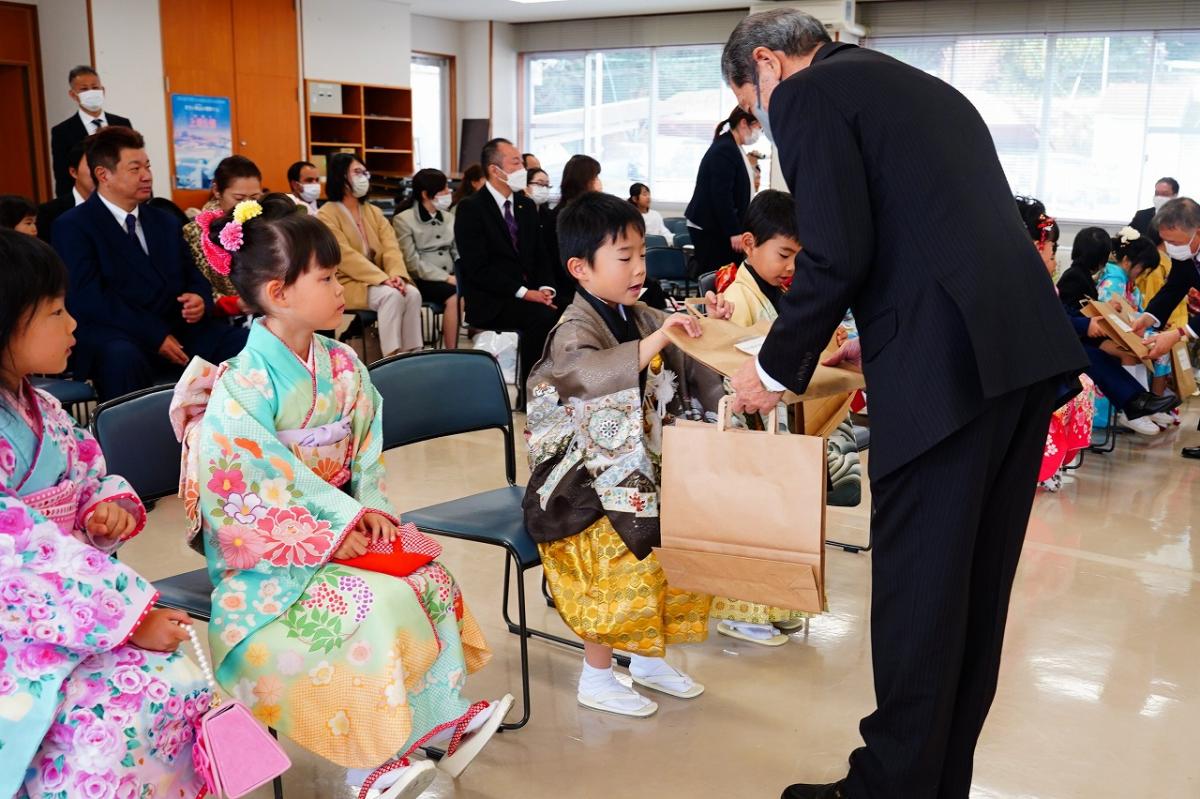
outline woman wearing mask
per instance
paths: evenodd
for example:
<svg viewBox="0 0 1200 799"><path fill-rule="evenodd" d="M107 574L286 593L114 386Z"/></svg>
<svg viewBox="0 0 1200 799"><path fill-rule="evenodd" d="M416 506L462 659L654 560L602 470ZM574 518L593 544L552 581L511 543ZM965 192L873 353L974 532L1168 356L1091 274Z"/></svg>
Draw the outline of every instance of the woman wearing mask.
<svg viewBox="0 0 1200 799"><path fill-rule="evenodd" d="M408 271L394 231L378 208L365 200L370 188L370 174L363 163L352 153L336 153L329 158L326 191L329 200L318 212L317 217L333 231L341 250L341 259L336 276L343 286L346 308L353 310L372 310L377 313L381 348L385 355L418 350L423 344L421 321L422 298Z"/></svg>
<svg viewBox="0 0 1200 799"><path fill-rule="evenodd" d="M701 273L712 271L739 260L743 219L750 201L754 180L753 169L742 147L756 144L762 130L754 116L739 107L717 126L713 142L701 161L692 198L685 213L692 236Z"/></svg>
<svg viewBox="0 0 1200 799"><path fill-rule="evenodd" d="M539 167L528 169L526 194L536 203L545 248L555 266L555 276L561 286L568 285L568 295L574 296L573 284L566 280L567 275L561 265L557 236L556 223L557 216L555 208L559 203L560 196L554 191L547 172Z"/></svg>
<svg viewBox="0 0 1200 799"><path fill-rule="evenodd" d="M393 226L406 264L415 278L415 284L424 300L444 305L443 338L446 349L458 346L459 313L454 265L458 255L454 239L454 216L449 210L452 198L446 175L437 169L422 169L412 178L412 196L407 207L393 218Z"/></svg>

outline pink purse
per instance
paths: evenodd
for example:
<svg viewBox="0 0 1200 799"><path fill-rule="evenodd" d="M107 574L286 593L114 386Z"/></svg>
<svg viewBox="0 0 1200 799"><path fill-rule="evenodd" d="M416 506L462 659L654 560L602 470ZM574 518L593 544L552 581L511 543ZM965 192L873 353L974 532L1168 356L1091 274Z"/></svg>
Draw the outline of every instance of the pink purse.
<svg viewBox="0 0 1200 799"><path fill-rule="evenodd" d="M188 630L197 659L210 687L212 698L211 708L201 720L193 750L193 762L195 770L205 783L209 795L237 799L270 782L290 768L291 761L280 745L242 703L235 700L221 701L211 667L199 643L194 627L189 626Z"/></svg>

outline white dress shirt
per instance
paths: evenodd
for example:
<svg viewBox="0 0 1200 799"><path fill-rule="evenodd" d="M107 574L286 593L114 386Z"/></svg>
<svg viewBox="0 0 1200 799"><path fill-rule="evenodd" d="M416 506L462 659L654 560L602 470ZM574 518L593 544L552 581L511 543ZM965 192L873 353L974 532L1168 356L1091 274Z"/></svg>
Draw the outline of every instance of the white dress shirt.
<svg viewBox="0 0 1200 799"><path fill-rule="evenodd" d="M101 112L98 117L93 117L80 107L78 114L88 134L91 135L101 128L109 126L105 112ZM101 123L98 129L93 123L98 120Z"/></svg>
<svg viewBox="0 0 1200 799"><path fill-rule="evenodd" d="M80 194L76 186L72 186L72 192L74 199L74 204L77 206L85 202L85 198Z"/></svg>
<svg viewBox="0 0 1200 799"><path fill-rule="evenodd" d="M316 202L310 203L295 195L296 194L289 193L288 195L296 205L301 205L306 207L309 216L315 216L318 210Z"/></svg>
<svg viewBox="0 0 1200 799"><path fill-rule="evenodd" d="M671 246L673 242L673 233L666 226L660 213L653 208L642 214L647 235L658 235L666 238L668 246Z"/></svg>
<svg viewBox="0 0 1200 799"><path fill-rule="evenodd" d="M148 254L148 247L143 228L140 221L140 206L135 206L132 211L126 211L110 202L98 191L97 193L101 201L108 209L112 213L118 224L122 234L127 235L126 218L130 213L134 216L136 223L136 234L138 238L142 249L144 253Z"/></svg>
<svg viewBox="0 0 1200 799"><path fill-rule="evenodd" d="M515 193L506 198L499 190L494 187L490 181L485 181L485 186L496 202L503 219L504 213L504 206L506 202L511 203L510 210L515 221L516 203ZM529 289L523 286L518 289L515 296L519 299L523 299ZM556 295L556 289L548 286L541 286L540 290L547 293L552 297Z"/></svg>

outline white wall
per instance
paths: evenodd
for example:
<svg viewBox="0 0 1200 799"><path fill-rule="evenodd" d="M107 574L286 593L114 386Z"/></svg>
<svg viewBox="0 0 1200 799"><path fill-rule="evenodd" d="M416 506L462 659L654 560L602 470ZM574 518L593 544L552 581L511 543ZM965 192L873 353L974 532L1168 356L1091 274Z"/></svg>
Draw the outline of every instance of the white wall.
<svg viewBox="0 0 1200 799"><path fill-rule="evenodd" d="M106 87L106 109L127 117L144 136L154 175L154 191L157 196L171 197L166 107L158 0L91 0L96 67Z"/></svg>
<svg viewBox="0 0 1200 799"><path fill-rule="evenodd" d="M412 17L409 6L384 0L301 0L304 78L342 82L400 86L410 86Z"/></svg>
<svg viewBox="0 0 1200 799"><path fill-rule="evenodd" d="M514 24L496 22L492 26L492 128L493 136L506 138L518 142L518 58L517 37Z"/></svg>
<svg viewBox="0 0 1200 799"><path fill-rule="evenodd" d="M467 60L459 65L463 89L458 98L460 118L486 118L490 117L491 97L489 49L490 23L486 21L461 22L463 52L467 55Z"/></svg>
<svg viewBox="0 0 1200 799"><path fill-rule="evenodd" d="M77 112L78 106L67 94L68 87L67 76L72 67L91 63L88 33L86 0L23 0L37 5L41 61L48 136L50 128Z"/></svg>
<svg viewBox="0 0 1200 799"><path fill-rule="evenodd" d="M724 43L734 28L746 15L746 9L728 11L607 18L517 24L513 26L516 30L516 47L521 52L586 49Z"/></svg>

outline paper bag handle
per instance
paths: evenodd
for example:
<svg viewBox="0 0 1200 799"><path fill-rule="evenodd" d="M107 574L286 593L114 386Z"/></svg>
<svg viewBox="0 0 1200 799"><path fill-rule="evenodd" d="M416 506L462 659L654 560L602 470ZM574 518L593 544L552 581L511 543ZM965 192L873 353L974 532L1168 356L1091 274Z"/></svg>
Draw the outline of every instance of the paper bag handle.
<svg viewBox="0 0 1200 799"><path fill-rule="evenodd" d="M684 304L686 312L696 318L707 318L705 314L700 312L699 307L707 305L705 298L697 297L685 298Z"/></svg>
<svg viewBox="0 0 1200 799"><path fill-rule="evenodd" d="M720 399L717 412L718 420L718 432L725 432L729 429L732 418L732 396L726 395ZM766 432L772 435L778 434L778 406L776 405L769 413L765 424Z"/></svg>

